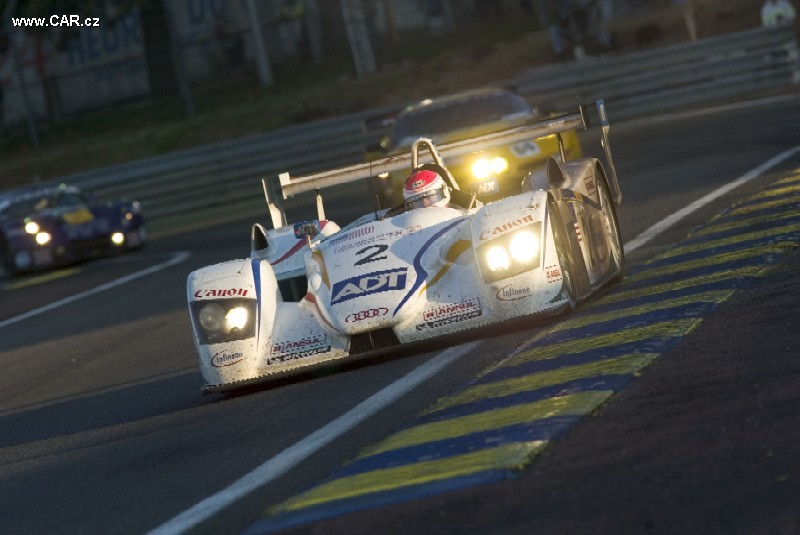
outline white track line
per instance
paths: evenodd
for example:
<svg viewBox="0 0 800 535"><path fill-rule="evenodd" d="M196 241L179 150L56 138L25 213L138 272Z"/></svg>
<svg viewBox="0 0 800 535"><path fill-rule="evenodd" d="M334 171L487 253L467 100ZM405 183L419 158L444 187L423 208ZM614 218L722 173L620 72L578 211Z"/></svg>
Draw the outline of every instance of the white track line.
<svg viewBox="0 0 800 535"><path fill-rule="evenodd" d="M475 349L482 342L476 341L447 349L435 357L400 379L389 385L341 416L309 435L301 441L286 449L221 491L211 496L164 524L149 532L149 535L166 535L181 534L214 515L221 510L249 493L281 476L317 451L395 401L420 384L436 374L442 369Z"/></svg>
<svg viewBox="0 0 800 535"><path fill-rule="evenodd" d="M667 229L694 212L732 190L760 176L771 168L780 164L791 157L800 152L800 145L779 154L746 173L737 179L715 190L656 223L624 245L625 252L631 252L639 248L656 237Z"/></svg>
<svg viewBox="0 0 800 535"><path fill-rule="evenodd" d="M94 295L120 285L125 284L131 281L157 272L180 263L184 261L192 255L188 252L178 252L173 254L170 260L143 270L131 274L101 285L91 289L65 298L36 309L31 310L20 315L4 320L0 321L0 329L46 312L74 302L86 297Z"/></svg>
<svg viewBox="0 0 800 535"><path fill-rule="evenodd" d="M711 107L693 110L670 113L666 113L655 116L628 120L617 123L615 128L612 123L612 129L631 126L637 126L648 125L688 118L697 117L730 111L734 111L794 100L798 100L798 96L795 92L790 94L778 95L753 100L749 100Z"/></svg>

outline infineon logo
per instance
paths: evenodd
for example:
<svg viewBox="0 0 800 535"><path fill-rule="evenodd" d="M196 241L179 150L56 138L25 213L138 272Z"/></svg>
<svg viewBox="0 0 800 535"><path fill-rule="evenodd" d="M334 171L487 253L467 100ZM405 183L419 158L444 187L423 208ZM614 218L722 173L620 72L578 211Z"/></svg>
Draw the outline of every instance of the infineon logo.
<svg viewBox="0 0 800 535"><path fill-rule="evenodd" d="M343 280L334 284L332 290L332 296L331 304L335 304L352 299L368 295L387 291L404 289L406 285L407 272L407 268L397 268L397 269L375 272L364 275Z"/></svg>

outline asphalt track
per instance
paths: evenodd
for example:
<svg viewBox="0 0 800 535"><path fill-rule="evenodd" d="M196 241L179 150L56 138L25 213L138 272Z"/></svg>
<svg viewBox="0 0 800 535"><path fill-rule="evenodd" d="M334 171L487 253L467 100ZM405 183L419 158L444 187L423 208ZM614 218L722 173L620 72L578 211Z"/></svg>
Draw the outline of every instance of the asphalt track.
<svg viewBox="0 0 800 535"><path fill-rule="evenodd" d="M628 255L631 275L625 283L578 314L553 326L503 332L464 351L416 387L362 418L317 449L309 448L268 480L210 515L197 514L174 529L172 522L204 503L213 508L213 498L264 465L276 466L285 454L411 372L458 353L458 348L405 354L227 396L201 397L185 305L185 277L191 269L247 253L249 222L241 221L154 240L142 253L76 266L53 276L0 281L0 366L0 515L7 533L181 533L263 533L296 522L311 532L544 532L679 531L700 526L706 531L751 532L753 525L788 534L798 527L797 458L784 446L797 422L783 407L798 398L785 384L798 370L788 357L757 367L746 343L769 345L784 337L783 357L798 355L785 322L797 319L794 247L798 240L798 155L788 155L798 141L798 99L792 98L704 115L612 128L612 141L624 196L619 218L626 243L677 211L743 176L748 180L654 235ZM747 435L737 424L757 402L769 408L752 418L761 426ZM722 427L743 440L743 449L713 447ZM724 377L725 397L702 383L703 378ZM729 367L707 355L727 343ZM782 462L771 479L761 467L766 458ZM333 218L346 219L351 206L328 207ZM754 490L734 475L765 479ZM748 438L754 435L768 448L754 452ZM334 510L348 514L310 525ZM729 477L703 480L714 467ZM706 432L707 442L688 435L687 429ZM765 169L762 165L781 154L788 156ZM757 316L759 305L768 306L768 318ZM739 393L756 393L751 404ZM733 497L734 480L744 489ZM682 441L670 449L670 436Z"/></svg>

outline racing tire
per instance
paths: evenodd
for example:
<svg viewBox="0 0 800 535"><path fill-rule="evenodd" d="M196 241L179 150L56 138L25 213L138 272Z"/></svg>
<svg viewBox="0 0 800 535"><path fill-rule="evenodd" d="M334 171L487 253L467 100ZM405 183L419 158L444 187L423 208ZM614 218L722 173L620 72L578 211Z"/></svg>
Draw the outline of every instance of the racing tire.
<svg viewBox="0 0 800 535"><path fill-rule="evenodd" d="M553 231L555 247L561 268L563 283L563 289L567 294L569 304L568 307L570 311L575 309L581 300L581 288L588 288L589 278L581 253L574 253L581 250L574 233L569 232L564 224L556 203L552 201L548 208Z"/></svg>
<svg viewBox="0 0 800 535"><path fill-rule="evenodd" d="M146 227L143 223L137 230L138 238L138 244L130 249L135 250L140 250L144 248L146 244L147 240L147 232Z"/></svg>
<svg viewBox="0 0 800 535"><path fill-rule="evenodd" d="M8 264L12 275L20 275L32 271L34 266L33 259L33 255L27 250L23 249L9 254L9 260Z"/></svg>
<svg viewBox="0 0 800 535"><path fill-rule="evenodd" d="M603 217L603 226L608 249L609 249L612 263L609 267L609 274L616 271L609 279L609 282L615 283L620 281L624 278L625 272L625 265L624 250L615 207L611 199L606 181L604 180L598 180L598 193L601 210Z"/></svg>

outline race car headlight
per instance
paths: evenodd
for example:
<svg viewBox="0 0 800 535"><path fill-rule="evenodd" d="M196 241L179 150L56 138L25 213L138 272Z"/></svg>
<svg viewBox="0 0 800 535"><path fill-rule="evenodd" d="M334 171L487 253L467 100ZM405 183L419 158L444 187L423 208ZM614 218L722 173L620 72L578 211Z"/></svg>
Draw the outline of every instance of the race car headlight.
<svg viewBox="0 0 800 535"><path fill-rule="evenodd" d="M224 318L224 327L230 331L243 329L247 325L249 317L248 310L244 307L239 306L228 310Z"/></svg>
<svg viewBox="0 0 800 535"><path fill-rule="evenodd" d="M471 169L472 175L479 180L484 180L491 177L495 177L505 172L508 168L508 163L506 159L501 157L486 158L482 157L473 162Z"/></svg>
<svg viewBox="0 0 800 535"><path fill-rule="evenodd" d="M502 246L492 246L487 249L486 254L486 263L490 271L494 272L507 270L510 266L510 260L507 252Z"/></svg>
<svg viewBox="0 0 800 535"><path fill-rule="evenodd" d="M123 245L125 241L125 237L123 233L121 232L114 232L111 236L111 241L114 245L119 246Z"/></svg>
<svg viewBox="0 0 800 535"><path fill-rule="evenodd" d="M44 246L50 242L52 238L51 234L47 232L38 232L35 237L37 244Z"/></svg>
<svg viewBox="0 0 800 535"><path fill-rule="evenodd" d="M29 234L37 234L40 230L40 226L34 221L28 221L25 225L25 231Z"/></svg>
<svg viewBox="0 0 800 535"><path fill-rule="evenodd" d="M199 324L205 329L209 331L218 331L222 329L226 312L224 307L216 303L205 303L199 310L198 317Z"/></svg>
<svg viewBox="0 0 800 535"><path fill-rule="evenodd" d="M228 342L250 338L255 335L256 310L256 301L251 299L220 299L218 300L204 300L191 302L190 307L191 316L200 342L206 344Z"/></svg>
<svg viewBox="0 0 800 535"><path fill-rule="evenodd" d="M537 257L539 248L539 241L537 236L527 230L523 230L518 232L514 233L509 243L509 248L512 258L517 262L524 264L529 264Z"/></svg>
<svg viewBox="0 0 800 535"><path fill-rule="evenodd" d="M514 276L532 269L540 264L541 254L540 240L541 230L541 223L536 223L525 226L482 244L476 250L478 262L483 279L487 283Z"/></svg>

